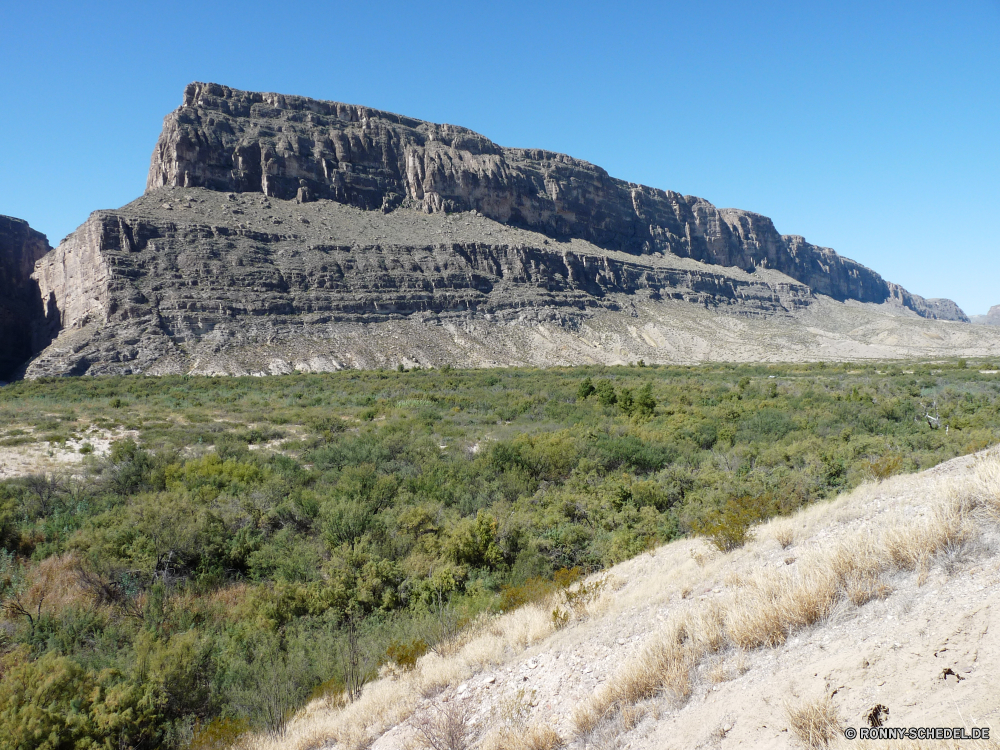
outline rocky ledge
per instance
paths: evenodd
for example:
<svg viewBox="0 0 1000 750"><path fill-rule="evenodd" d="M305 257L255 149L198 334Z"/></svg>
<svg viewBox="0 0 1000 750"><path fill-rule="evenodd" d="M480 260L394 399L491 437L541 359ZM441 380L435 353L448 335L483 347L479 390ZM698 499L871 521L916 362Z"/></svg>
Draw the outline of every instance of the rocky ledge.
<svg viewBox="0 0 1000 750"><path fill-rule="evenodd" d="M465 128L433 124L362 107L273 94L244 92L213 84L191 84L179 109L167 116L152 158L145 194L121 209L96 212L53 251L36 240L9 240L18 288L30 298L15 359L57 337L27 366L27 376L147 372L267 372L424 364L484 365L630 361L641 356L653 361L803 356L815 346L828 347L816 356L875 356L876 349L853 349L853 332L880 341L893 338L879 322L859 327L849 311L828 340L815 323L830 320L829 305L912 319L968 320L952 301L919 298L861 265L794 235L779 235L768 218L738 209L718 209L702 199L624 182L585 162L540 150L504 148ZM748 340L734 319L766 321L773 330L766 346ZM913 328L906 353L922 351L924 335ZM957 341L955 333L934 331L931 341ZM958 335L970 352L979 345Z"/></svg>
<svg viewBox="0 0 1000 750"><path fill-rule="evenodd" d="M600 311L629 309L631 300L678 300L745 315L784 315L809 304L814 297L808 287L783 277L771 279L669 256L635 256L601 249L583 240L556 241L529 230L506 226L477 214L429 215L416 211L368 212L325 199L303 205L259 195L220 193L197 187L155 190L118 211L96 211L85 224L37 264L33 277L43 298L55 300L65 332L92 330L88 338L54 360L46 355L32 365L32 374L141 372L165 357L179 356L205 339L224 346L235 338L264 342L298 334L328 338L341 323L372 324L418 316L427 321L474 318L494 323L551 321L571 328Z"/></svg>

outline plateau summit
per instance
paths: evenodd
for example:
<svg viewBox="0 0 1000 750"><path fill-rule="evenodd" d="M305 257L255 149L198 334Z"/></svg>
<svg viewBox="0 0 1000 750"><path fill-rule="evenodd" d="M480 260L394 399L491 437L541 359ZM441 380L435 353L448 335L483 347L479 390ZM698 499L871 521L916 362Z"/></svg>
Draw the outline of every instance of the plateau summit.
<svg viewBox="0 0 1000 750"><path fill-rule="evenodd" d="M152 155L145 194L121 209L96 211L55 249L21 220L0 218L0 376L135 373L256 374L404 366L554 365L589 362L829 359L988 354L1000 351L1000 329L974 325L951 300L921 298L832 250L777 231L769 218L739 209L720 209L700 198L625 182L582 160L538 149L505 148L466 128L431 123L359 106L196 83L186 86L182 105L168 116Z"/></svg>

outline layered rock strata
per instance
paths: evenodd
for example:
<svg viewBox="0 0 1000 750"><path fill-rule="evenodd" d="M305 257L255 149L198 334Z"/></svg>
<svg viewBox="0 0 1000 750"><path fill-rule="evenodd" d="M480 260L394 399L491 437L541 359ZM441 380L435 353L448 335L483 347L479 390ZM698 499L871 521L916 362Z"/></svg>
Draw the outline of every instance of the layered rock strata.
<svg viewBox="0 0 1000 750"><path fill-rule="evenodd" d="M994 345L941 326L967 318L950 300L924 300L852 261L793 235L781 236L767 217L734 209L718 209L701 199L619 181L589 163L545 151L503 148L467 129L427 123L362 107L192 83L180 108L167 117L152 158L146 194L122 209L99 212L36 264L29 280L47 326L60 325L58 337L27 367L27 375L194 372L241 374L420 364L491 365L725 359L835 358L936 355L945 348L972 354Z"/></svg>
<svg viewBox="0 0 1000 750"><path fill-rule="evenodd" d="M201 187L219 191L256 192L269 197L304 202L322 198L363 208L387 211L413 204L429 212L460 212L474 210L500 222L528 228L554 238L578 237L602 248L635 255L668 254L748 271L763 267L775 269L833 299L881 303L894 297L923 317L968 320L952 302L921 299L889 284L872 270L794 235L779 235L769 217L736 209L719 209L702 199L613 179L602 168L565 155L540 150L503 148L478 133L456 126L434 124L364 107L278 94L239 91L218 84L194 83L185 88L183 105L168 116L151 160L147 192L164 186Z"/></svg>
<svg viewBox="0 0 1000 750"><path fill-rule="evenodd" d="M35 266L34 278L44 296L58 301L65 331L92 329L91 340L60 358L58 368L75 373L146 371L151 363L212 337L222 342L253 329L260 342L310 332L323 336L329 327L345 323L371 324L415 316L430 319L477 317L490 322L549 321L571 327L600 310L620 311L631 306L630 296L652 301L672 299L747 315L781 315L806 306L814 298L808 287L786 278L769 280L700 263L660 256L637 257L603 250L580 239L557 243L535 232L502 225L478 215L429 216L413 211L374 214L327 200L300 206L286 201L188 188L156 191L117 211L100 211Z"/></svg>
<svg viewBox="0 0 1000 750"><path fill-rule="evenodd" d="M48 320L41 293L31 276L35 263L51 249L45 235L33 230L24 220L0 215L0 380L6 380L14 376L33 354L48 344L52 337L50 330L59 327L58 313L53 309Z"/></svg>

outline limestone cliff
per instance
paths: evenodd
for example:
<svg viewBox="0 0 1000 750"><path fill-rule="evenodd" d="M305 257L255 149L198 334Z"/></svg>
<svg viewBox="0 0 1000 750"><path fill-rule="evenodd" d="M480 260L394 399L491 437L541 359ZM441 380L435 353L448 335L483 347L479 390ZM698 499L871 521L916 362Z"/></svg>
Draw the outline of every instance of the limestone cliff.
<svg viewBox="0 0 1000 750"><path fill-rule="evenodd" d="M31 275L35 262L51 249L45 235L34 230L23 220L0 215L0 380L9 379L21 368L33 353L46 345L51 338L48 334L42 297ZM57 326L59 321L51 320Z"/></svg>
<svg viewBox="0 0 1000 750"><path fill-rule="evenodd" d="M947 327L966 316L949 300L924 300L828 249L777 231L768 217L613 179L597 166L549 151L504 148L465 128L432 124L371 109L296 97L238 91L213 84L191 84L180 108L168 116L152 157L146 193L123 208L96 212L73 234L35 263L29 280L41 332L58 326L58 337L26 367L28 376L91 373L262 373L418 364L467 366L604 362L886 357L991 352L1000 338Z"/></svg>
<svg viewBox="0 0 1000 750"><path fill-rule="evenodd" d="M807 286L785 279L769 280L693 262L654 256L642 258L604 250L580 240L552 244L544 235L499 224L480 215L432 216L410 211L368 213L329 200L300 205L284 201L191 188L156 191L117 211L100 211L36 265L33 277L45 298L59 308L68 349L58 347L32 364L32 373L146 371L153 363L184 353L204 340L226 347L235 339L271 342L306 335L329 339L343 323L370 325L418 316L426 320L478 317L490 321L551 321L571 327L599 310L622 311L635 296L645 300L675 299L750 316L785 313L808 305L813 296Z"/></svg>
<svg viewBox="0 0 1000 750"><path fill-rule="evenodd" d="M165 186L202 187L217 191L256 192L279 199L304 201L327 199L367 209L392 210L402 205L417 205L427 212L477 211L499 222L528 228L554 238L576 237L604 248L636 255L662 253L750 271L760 267L775 269L833 299L881 303L894 297L922 316L967 321L956 305L934 305L892 286L872 270L794 235L781 236L767 217L736 209L719 209L702 199L613 179L602 168L565 155L534 149L505 148L466 128L430 123L364 107L277 94L240 91L216 84L194 83L186 88L182 106L168 116L151 160L146 191Z"/></svg>

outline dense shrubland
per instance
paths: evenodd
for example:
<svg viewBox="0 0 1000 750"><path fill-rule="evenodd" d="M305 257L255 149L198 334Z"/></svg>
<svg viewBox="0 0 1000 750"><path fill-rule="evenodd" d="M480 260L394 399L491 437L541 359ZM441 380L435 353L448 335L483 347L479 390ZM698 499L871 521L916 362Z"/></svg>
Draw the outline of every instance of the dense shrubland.
<svg viewBox="0 0 1000 750"><path fill-rule="evenodd" d="M107 456L88 455L78 476L34 476L0 481L0 594L5 622L0 633L0 747L210 747L250 727L279 732L289 713L312 696L331 693L349 700L383 663L406 669L427 649L438 649L469 618L537 599L585 572L603 568L684 533L703 533L723 550L745 543L755 523L868 480L922 468L995 442L1000 434L1000 380L962 362L943 365L634 367L483 371L349 372L269 378L107 378L22 382L0 389L0 445L61 444L108 432L120 436Z"/></svg>

